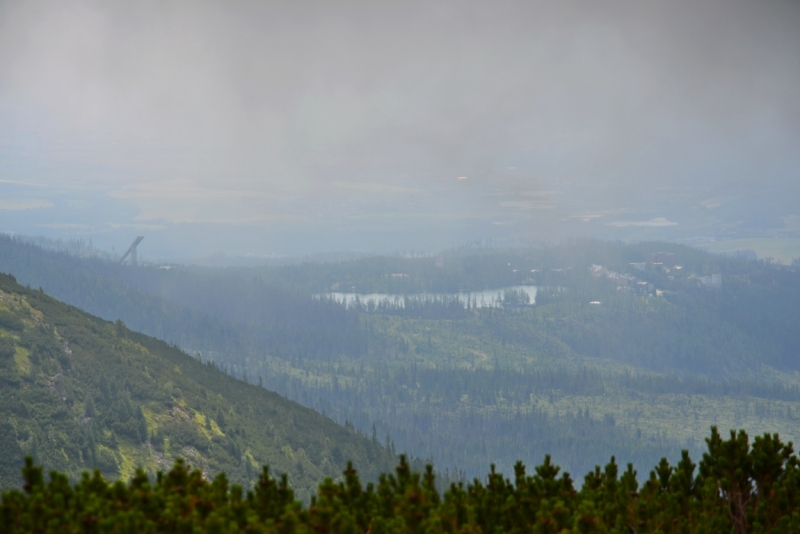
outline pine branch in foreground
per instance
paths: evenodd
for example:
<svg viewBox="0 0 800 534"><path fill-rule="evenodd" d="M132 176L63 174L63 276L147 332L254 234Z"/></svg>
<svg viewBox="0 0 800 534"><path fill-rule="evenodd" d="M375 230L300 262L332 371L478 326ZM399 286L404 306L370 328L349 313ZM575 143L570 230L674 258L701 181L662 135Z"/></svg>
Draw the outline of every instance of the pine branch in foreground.
<svg viewBox="0 0 800 534"><path fill-rule="evenodd" d="M513 481L492 470L485 480L453 485L442 494L436 491L432 466L423 473L413 472L403 456L394 473L381 475L379 483L363 485L351 465L340 480L325 479L307 506L297 500L285 474L277 481L265 466L255 487L246 492L239 485L229 485L224 472L211 481L179 459L169 473L158 473L153 482L141 470L127 483L106 481L98 470L72 485L66 476L52 471L48 482L29 456L23 469L24 488L4 493L0 507L0 533L57 532L135 532L139 534L162 532L367 532L374 534L387 532L662 532L666 533L705 532L800 532L800 463L790 444L783 444L777 435L762 435L751 442L744 431L732 432L726 441L713 427L702 460L696 466L685 451L676 466L663 459L641 485L631 464L622 472L614 459L586 475L580 490L548 457L529 476L520 462L516 466Z"/></svg>

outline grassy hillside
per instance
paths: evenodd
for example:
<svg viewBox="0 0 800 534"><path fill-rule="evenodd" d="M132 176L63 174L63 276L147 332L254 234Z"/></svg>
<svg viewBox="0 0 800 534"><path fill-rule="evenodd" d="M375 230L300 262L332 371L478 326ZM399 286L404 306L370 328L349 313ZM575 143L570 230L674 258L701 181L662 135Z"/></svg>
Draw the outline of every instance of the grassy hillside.
<svg viewBox="0 0 800 534"><path fill-rule="evenodd" d="M0 275L0 487L17 485L23 454L32 454L48 469L57 469L75 478L83 470L99 467L108 477L130 477L138 465L151 472L171 466L174 456L182 456L205 473L226 472L231 480L249 484L256 480L262 464L269 464L277 472L288 473L301 499L326 476L338 476L349 458L367 478L392 467L394 457L385 447L314 412L265 389L233 379L213 365L193 359L174 346L129 330L123 323L106 322L53 299L42 292L21 287L11 276Z"/></svg>

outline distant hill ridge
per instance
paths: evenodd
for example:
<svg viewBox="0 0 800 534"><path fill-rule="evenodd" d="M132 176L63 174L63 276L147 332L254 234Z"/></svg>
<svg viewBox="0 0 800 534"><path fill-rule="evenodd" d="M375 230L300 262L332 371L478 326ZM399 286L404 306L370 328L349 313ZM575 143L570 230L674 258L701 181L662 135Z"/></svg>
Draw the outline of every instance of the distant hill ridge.
<svg viewBox="0 0 800 534"><path fill-rule="evenodd" d="M249 484L257 479L262 464L269 464L274 471L288 474L301 499L307 496L325 476L339 476L350 458L367 479L393 467L395 458L387 448L277 394L228 376L211 363L202 363L167 343L129 330L122 322L109 323L54 299L42 292L20 286L11 275L0 274L0 487L17 486L21 480L19 470L24 454L31 454L48 469L56 469L72 477L96 467L111 477L129 477L138 465L151 472L168 467L177 455L209 474L224 470L232 481Z"/></svg>

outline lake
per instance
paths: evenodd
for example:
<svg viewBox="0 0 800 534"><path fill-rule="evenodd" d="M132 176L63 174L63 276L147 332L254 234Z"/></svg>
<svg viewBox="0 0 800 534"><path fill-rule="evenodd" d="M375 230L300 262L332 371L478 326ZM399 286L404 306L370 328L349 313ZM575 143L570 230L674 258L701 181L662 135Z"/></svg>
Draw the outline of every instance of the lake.
<svg viewBox="0 0 800 534"><path fill-rule="evenodd" d="M362 304L369 306L370 302L375 306L383 302L387 302L403 307L405 298L414 299L425 299L429 298L436 299L457 297L466 309L468 301L473 307L482 308L495 308L502 307L502 298L505 291L509 290L526 293L531 305L535 302L537 287L530 285L519 285L479 291L452 293L423 293L401 294L373 293L353 293L333 292L314 295L318 298L326 297L349 306L358 301Z"/></svg>

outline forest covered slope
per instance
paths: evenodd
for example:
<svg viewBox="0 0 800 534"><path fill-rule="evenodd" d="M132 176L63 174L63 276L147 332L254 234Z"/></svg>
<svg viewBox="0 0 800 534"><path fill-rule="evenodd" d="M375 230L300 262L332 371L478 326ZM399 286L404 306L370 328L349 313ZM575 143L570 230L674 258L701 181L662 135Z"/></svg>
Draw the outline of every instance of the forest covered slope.
<svg viewBox="0 0 800 534"><path fill-rule="evenodd" d="M23 455L31 454L48 469L56 469L74 478L83 471L98 467L109 477L129 478L139 466L150 472L169 467L177 455L208 474L225 471L231 481L248 484L257 479L263 464L270 464L275 472L289 474L300 497L304 497L326 476L338 476L351 459L368 478L393 466L395 456L385 447L279 395L228 376L211 363L203 363L164 342L129 330L122 322L106 322L56 300L40 291L22 287L10 275L0 275L0 487L19 486Z"/></svg>
<svg viewBox="0 0 800 534"><path fill-rule="evenodd" d="M535 465L547 453L572 473L586 472L615 454L622 460L649 466L665 455L675 458L682 447L698 453L710 426L747 429L752 434L776 432L797 443L800 434L800 268L738 257L718 256L671 243L618 243L587 240L514 248L467 246L421 257L368 257L345 261L243 268L141 265L137 267L49 251L12 238L0 237L0 266L27 283L109 320L123 319L129 326L211 359L232 376L245 377L348 426L369 434L374 426L380 442L394 442L398 451L433 460L438 469L477 477L492 463L509 473L517 459ZM502 306L483 307L457 299L464 292L478 292ZM536 288L535 300L527 299L513 287ZM368 294L378 294L378 302L368 303ZM333 293L350 298L346 306Z"/></svg>

